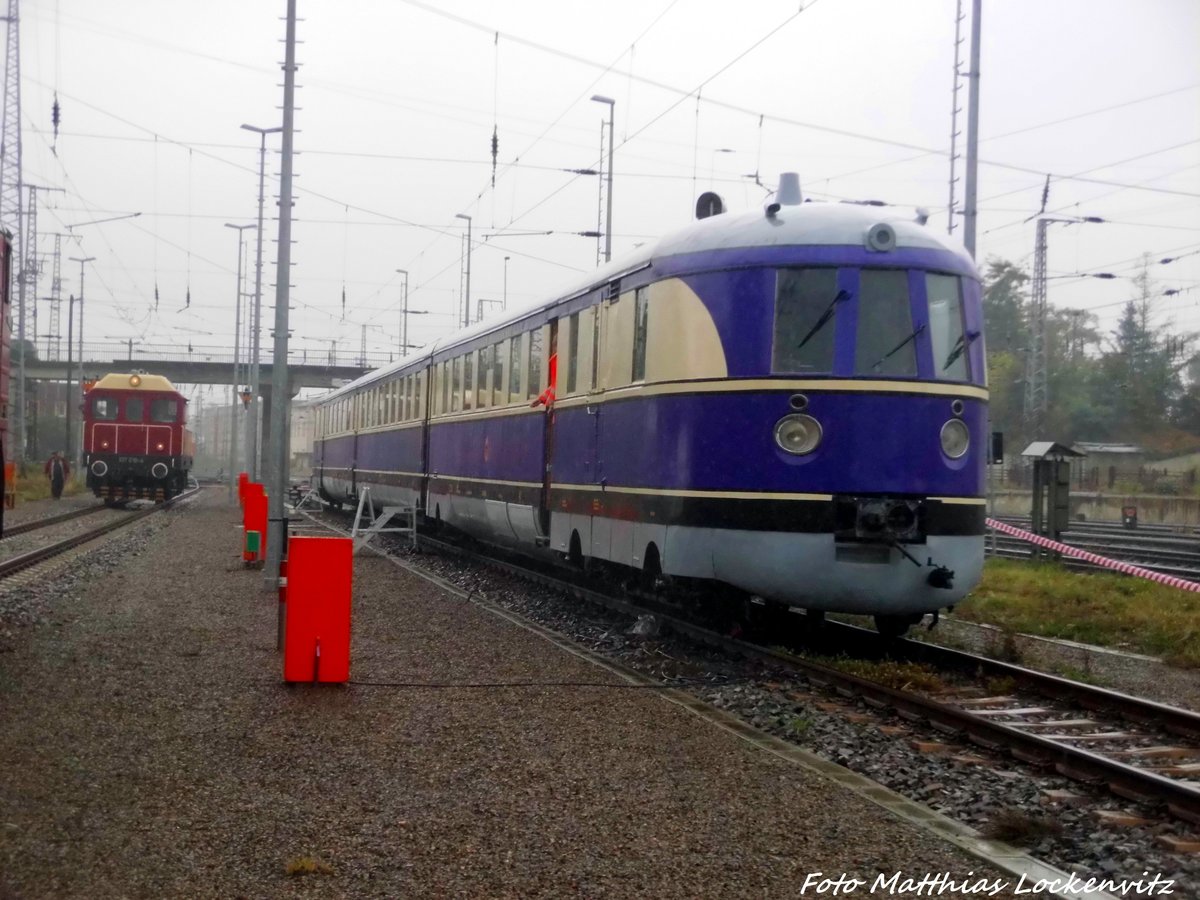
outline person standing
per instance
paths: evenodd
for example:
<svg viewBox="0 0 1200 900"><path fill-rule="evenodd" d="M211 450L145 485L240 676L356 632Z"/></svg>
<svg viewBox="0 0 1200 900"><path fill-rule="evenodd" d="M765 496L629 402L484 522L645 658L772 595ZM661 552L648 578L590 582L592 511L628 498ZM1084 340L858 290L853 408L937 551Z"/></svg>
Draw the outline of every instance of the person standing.
<svg viewBox="0 0 1200 900"><path fill-rule="evenodd" d="M45 464L44 471L50 482L52 497L57 500L61 498L66 480L69 476L69 464L59 451L55 451Z"/></svg>

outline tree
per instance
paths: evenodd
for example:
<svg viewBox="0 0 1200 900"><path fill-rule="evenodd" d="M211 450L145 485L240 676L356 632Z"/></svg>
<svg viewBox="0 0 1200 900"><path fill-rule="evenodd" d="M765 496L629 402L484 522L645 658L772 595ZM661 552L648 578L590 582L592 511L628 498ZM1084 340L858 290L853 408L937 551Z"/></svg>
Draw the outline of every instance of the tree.
<svg viewBox="0 0 1200 900"><path fill-rule="evenodd" d="M1024 396L1025 361L1028 349L1029 335L1025 289L1030 277L1025 271L1009 260L989 259L983 282L983 304L990 392L990 416L994 429L1016 435L1021 427Z"/></svg>

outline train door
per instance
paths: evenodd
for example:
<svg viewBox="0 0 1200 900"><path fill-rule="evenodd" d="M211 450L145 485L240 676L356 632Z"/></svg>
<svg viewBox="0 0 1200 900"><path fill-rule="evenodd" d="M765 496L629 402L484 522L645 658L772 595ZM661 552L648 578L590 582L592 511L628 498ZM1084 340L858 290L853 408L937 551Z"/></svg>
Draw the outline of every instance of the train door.
<svg viewBox="0 0 1200 900"><path fill-rule="evenodd" d="M538 520L539 532L542 537L548 537L550 526L550 493L554 448L554 438L556 414L554 405L558 388L557 375L558 319L553 319L548 324L549 332L547 350L547 372L545 381L548 386L549 398L544 410L543 428L542 486L540 495Z"/></svg>

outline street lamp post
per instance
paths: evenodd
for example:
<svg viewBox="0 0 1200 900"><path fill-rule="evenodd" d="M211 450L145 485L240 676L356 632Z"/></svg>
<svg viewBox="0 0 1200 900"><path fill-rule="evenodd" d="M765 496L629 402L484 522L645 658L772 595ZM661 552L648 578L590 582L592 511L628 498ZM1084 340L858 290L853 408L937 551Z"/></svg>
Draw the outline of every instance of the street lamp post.
<svg viewBox="0 0 1200 900"><path fill-rule="evenodd" d="M225 227L238 230L238 256L235 304L235 316L232 400L230 414L230 433L228 487L228 501L231 505L234 501L234 492L235 474L237 470L237 432L238 368L240 348L242 284L242 255L244 230L251 228L256 228L255 224L239 225L225 222Z"/></svg>
<svg viewBox="0 0 1200 900"><path fill-rule="evenodd" d="M83 341L84 331L83 322L84 300L84 267L86 263L94 261L95 257L78 258L69 256L69 259L80 263L80 291L78 300L79 308L79 381L82 385L83 375ZM68 442L71 438L70 429L71 429L70 416L73 401L70 390L70 379L68 379L67 413L68 417ZM73 461L77 472L81 456L77 456ZM71 317L69 311L69 331ZM82 442L80 442L79 452L80 451Z"/></svg>
<svg viewBox="0 0 1200 900"><path fill-rule="evenodd" d="M591 101L609 105L609 145L607 175L607 183L608 187L606 209L605 246L605 262L611 261L612 231L613 176L614 128L614 120L615 100L602 95L592 95Z"/></svg>
<svg viewBox="0 0 1200 900"><path fill-rule="evenodd" d="M399 353L402 358L407 354L408 344L407 331L408 309L408 284L409 274L406 269L397 269L396 272L404 276L404 281L401 306L400 337Z"/></svg>
<svg viewBox="0 0 1200 900"><path fill-rule="evenodd" d="M464 328L469 325L470 309L470 285L472 240L471 234L472 226L472 219L470 215L464 214L456 214L456 218L467 220L467 239L466 268L465 289L463 301L462 324Z"/></svg>
<svg viewBox="0 0 1200 900"><path fill-rule="evenodd" d="M247 422L247 439L246 444L248 469L251 481L259 481L259 442L260 343L263 231L265 174L265 135L282 131L282 127L262 128L244 124L240 128L260 135L259 186L258 207L256 267L253 319L250 353L250 386L251 400Z"/></svg>

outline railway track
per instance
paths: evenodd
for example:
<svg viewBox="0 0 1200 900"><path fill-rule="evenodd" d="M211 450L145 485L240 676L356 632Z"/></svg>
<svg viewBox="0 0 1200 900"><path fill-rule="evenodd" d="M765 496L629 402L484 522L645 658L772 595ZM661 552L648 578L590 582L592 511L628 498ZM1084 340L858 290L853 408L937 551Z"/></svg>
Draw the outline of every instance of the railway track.
<svg viewBox="0 0 1200 900"><path fill-rule="evenodd" d="M103 505L97 505L75 509L58 515L45 517L5 528L2 539L6 539L54 525L91 515L109 508Z"/></svg>
<svg viewBox="0 0 1200 900"><path fill-rule="evenodd" d="M1076 522L1060 537L1063 543L1110 558L1138 565L1157 572L1200 582L1200 537L1177 531L1158 529L1148 533L1142 529L1129 530L1112 523L1092 523ZM989 532L986 538L987 555L1003 558L1026 559L1031 558L1031 545L1017 538ZM1096 572L1102 568L1082 560L1064 557L1061 562L1069 568ZM1029 520L1016 517L1002 517L1000 521L1028 528Z"/></svg>
<svg viewBox="0 0 1200 900"><path fill-rule="evenodd" d="M926 722L934 730L1035 766L1052 769L1069 779L1107 787L1114 795L1131 800L1164 804L1174 817L1200 825L1200 714L989 659L914 641L897 641L894 649L904 657L958 673L972 673L978 682L1010 680L1014 689L999 693L979 687L958 689L946 695L931 696L886 686L791 652L732 637L679 617L667 603L618 597L511 560L496 559L453 544L421 536L422 547L440 552L467 557L587 601L634 617L651 612L666 627L701 644L782 665L843 696L859 698L873 708L892 711L904 719ZM827 621L822 636L822 653L829 653L829 636L837 647L857 655L878 655L881 644L877 633Z"/></svg>
<svg viewBox="0 0 1200 900"><path fill-rule="evenodd" d="M143 509L130 511L127 515L109 521L95 528L0 562L0 581L38 564L111 532L131 524L197 495L201 489L197 486L186 491L168 501ZM68 515L61 517L55 517L57 521L66 521L77 516ZM41 528L53 523L41 519L38 524Z"/></svg>

